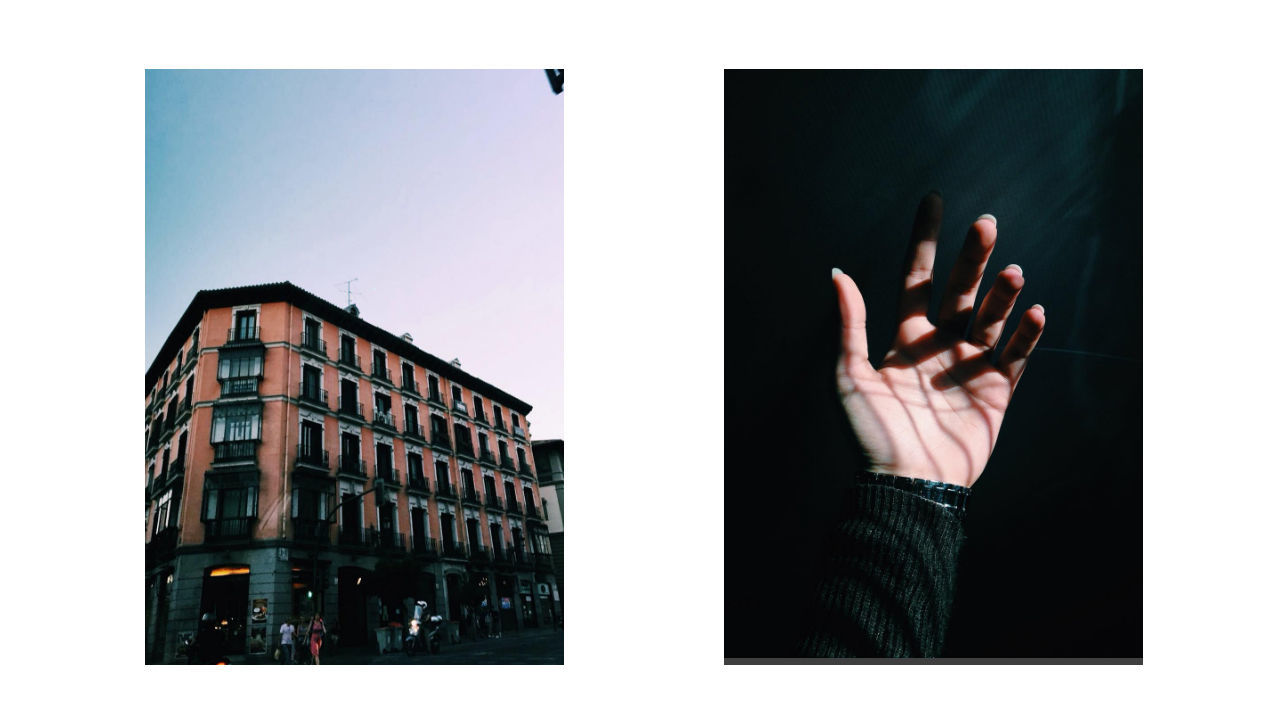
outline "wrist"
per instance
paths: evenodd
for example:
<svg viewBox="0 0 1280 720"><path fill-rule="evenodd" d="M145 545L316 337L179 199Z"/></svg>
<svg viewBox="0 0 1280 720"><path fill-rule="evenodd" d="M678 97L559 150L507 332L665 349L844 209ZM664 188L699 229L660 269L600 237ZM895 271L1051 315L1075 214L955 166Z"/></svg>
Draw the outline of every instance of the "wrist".
<svg viewBox="0 0 1280 720"><path fill-rule="evenodd" d="M968 499L972 490L965 486L898 474L881 472L871 469L858 472L854 479L855 484L873 485L893 488L908 493L949 510L961 520L965 517Z"/></svg>

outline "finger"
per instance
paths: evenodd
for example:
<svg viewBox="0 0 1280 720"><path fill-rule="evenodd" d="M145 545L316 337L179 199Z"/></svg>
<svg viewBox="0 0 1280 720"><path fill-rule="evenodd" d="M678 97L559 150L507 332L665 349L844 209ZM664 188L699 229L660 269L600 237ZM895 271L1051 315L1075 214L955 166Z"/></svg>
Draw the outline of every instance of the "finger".
<svg viewBox="0 0 1280 720"><path fill-rule="evenodd" d="M962 248L960 256L951 273L938 315L938 327L954 335L963 335L967 328L983 273L996 241L996 221L992 215L983 215L971 225Z"/></svg>
<svg viewBox="0 0 1280 720"><path fill-rule="evenodd" d="M1028 359L1042 334L1045 324L1045 314L1043 306L1036 304L1023 313L1017 329L1007 344L1000 358L999 365L1015 387L1024 369Z"/></svg>
<svg viewBox="0 0 1280 720"><path fill-rule="evenodd" d="M933 272L937 242L941 224L943 205L940 193L932 191L921 200L918 206L904 263L904 283L900 300L899 321L902 322L913 316L927 316L933 281Z"/></svg>
<svg viewBox="0 0 1280 720"><path fill-rule="evenodd" d="M860 292L852 279L837 268L832 268L832 275L835 286L842 319L842 346L845 353L853 360L867 362L868 350L866 331L866 314L865 305Z"/></svg>
<svg viewBox="0 0 1280 720"><path fill-rule="evenodd" d="M1025 282L1019 265L1010 265L999 273L994 284L988 292L974 318L973 326L970 332L970 341L982 347L991 348L998 344L1008 317Z"/></svg>

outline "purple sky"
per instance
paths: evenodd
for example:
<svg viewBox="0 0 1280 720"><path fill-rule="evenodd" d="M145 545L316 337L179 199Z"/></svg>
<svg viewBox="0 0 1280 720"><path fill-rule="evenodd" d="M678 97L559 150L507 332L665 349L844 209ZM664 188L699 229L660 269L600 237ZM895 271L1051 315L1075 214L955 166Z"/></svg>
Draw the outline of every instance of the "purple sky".
<svg viewBox="0 0 1280 720"><path fill-rule="evenodd" d="M526 71L147 71L146 76L146 369L197 290L287 280L342 307L348 278L362 318L395 334L411 333L417 346L445 360L460 358L463 369L534 405L529 417L533 438L563 438L563 96L554 95L542 70Z"/></svg>

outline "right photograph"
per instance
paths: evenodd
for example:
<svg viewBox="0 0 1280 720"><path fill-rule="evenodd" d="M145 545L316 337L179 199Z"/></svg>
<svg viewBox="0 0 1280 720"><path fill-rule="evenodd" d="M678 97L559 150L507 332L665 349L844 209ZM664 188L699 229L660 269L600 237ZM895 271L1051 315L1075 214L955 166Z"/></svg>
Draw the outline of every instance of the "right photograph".
<svg viewBox="0 0 1280 720"><path fill-rule="evenodd" d="M725 662L932 662L1142 664L1142 70L1032 71L729 71L725 72Z"/></svg>

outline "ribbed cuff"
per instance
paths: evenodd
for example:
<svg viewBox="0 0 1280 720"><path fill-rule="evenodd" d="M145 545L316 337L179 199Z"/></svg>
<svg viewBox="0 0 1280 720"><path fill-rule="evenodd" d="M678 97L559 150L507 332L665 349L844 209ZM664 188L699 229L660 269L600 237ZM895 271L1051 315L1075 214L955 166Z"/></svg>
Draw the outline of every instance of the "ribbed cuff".
<svg viewBox="0 0 1280 720"><path fill-rule="evenodd" d="M908 492L920 498L941 506L953 512L957 518L963 520L966 513L967 501L971 493L970 488L952 484L903 476L878 473L863 470L854 477L854 483L888 487Z"/></svg>

